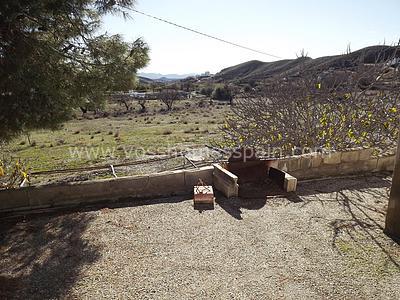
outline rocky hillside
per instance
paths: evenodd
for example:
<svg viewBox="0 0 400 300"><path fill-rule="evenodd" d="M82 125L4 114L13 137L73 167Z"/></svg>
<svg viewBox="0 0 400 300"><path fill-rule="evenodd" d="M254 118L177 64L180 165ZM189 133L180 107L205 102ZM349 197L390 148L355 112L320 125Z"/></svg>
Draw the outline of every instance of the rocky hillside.
<svg viewBox="0 0 400 300"><path fill-rule="evenodd" d="M299 71L300 67L321 70L349 68L360 62L365 63L372 63L378 60L382 60L392 56L396 52L396 47L386 46L371 46L353 52L349 54L322 57L313 59L308 57L303 57L295 59L289 59L270 62L263 62L255 60L247 62L224 69L214 76L215 81L221 81L244 82L264 80L266 79L285 74L290 75L294 75ZM395 56L400 57L400 52L399 50Z"/></svg>

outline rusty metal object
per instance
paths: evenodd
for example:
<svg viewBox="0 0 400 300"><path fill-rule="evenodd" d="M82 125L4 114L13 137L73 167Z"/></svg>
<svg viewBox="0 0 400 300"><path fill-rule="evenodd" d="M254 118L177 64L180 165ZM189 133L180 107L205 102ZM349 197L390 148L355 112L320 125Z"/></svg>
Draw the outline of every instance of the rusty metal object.
<svg viewBox="0 0 400 300"><path fill-rule="evenodd" d="M208 185L205 185L203 181L200 178L198 183L194 188L194 205L200 205L204 204L213 206L214 204L215 197L214 196L213 187Z"/></svg>

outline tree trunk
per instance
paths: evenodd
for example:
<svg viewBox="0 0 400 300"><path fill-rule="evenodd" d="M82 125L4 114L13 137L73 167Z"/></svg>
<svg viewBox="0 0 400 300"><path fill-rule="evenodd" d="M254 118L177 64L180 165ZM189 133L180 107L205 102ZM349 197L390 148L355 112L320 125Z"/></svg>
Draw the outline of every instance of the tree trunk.
<svg viewBox="0 0 400 300"><path fill-rule="evenodd" d="M385 233L397 240L400 240L400 135L399 137L397 149L397 153L395 165L395 169L393 174L392 185L388 207L386 218Z"/></svg>
<svg viewBox="0 0 400 300"><path fill-rule="evenodd" d="M82 116L84 116L87 112L87 108L80 106L80 110L82 111Z"/></svg>
<svg viewBox="0 0 400 300"><path fill-rule="evenodd" d="M128 101L123 101L123 103L126 109L126 111L129 111L129 106L127 102Z"/></svg>

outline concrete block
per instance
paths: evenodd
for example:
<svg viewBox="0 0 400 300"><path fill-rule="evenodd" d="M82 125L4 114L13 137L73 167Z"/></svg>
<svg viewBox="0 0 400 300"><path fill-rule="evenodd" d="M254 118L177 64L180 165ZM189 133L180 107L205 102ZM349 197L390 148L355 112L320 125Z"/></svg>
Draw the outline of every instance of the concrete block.
<svg viewBox="0 0 400 300"><path fill-rule="evenodd" d="M70 197L66 197L66 202L78 203L93 202L110 199L115 197L115 191L111 188L110 183L115 179L106 179L104 180L100 180L84 182L71 183L69 191L71 193Z"/></svg>
<svg viewBox="0 0 400 300"><path fill-rule="evenodd" d="M280 186L284 191L288 192L292 192L296 191L297 185L297 179L293 176L281 170L274 168L270 168L269 172L269 176L272 180L276 182L278 186Z"/></svg>
<svg viewBox="0 0 400 300"><path fill-rule="evenodd" d="M56 206L54 205L63 201L68 200L72 198L77 198L80 196L82 197L86 194L80 194L76 195L70 191L70 184L63 184L61 185L37 186L29 188L28 193L31 208L49 207Z"/></svg>
<svg viewBox="0 0 400 300"><path fill-rule="evenodd" d="M303 169L308 169L312 167L312 156L308 154L306 155L302 155L300 158L300 169L305 170Z"/></svg>
<svg viewBox="0 0 400 300"><path fill-rule="evenodd" d="M317 168L321 166L323 161L322 154L320 153L313 153L311 156L311 168Z"/></svg>
<svg viewBox="0 0 400 300"><path fill-rule="evenodd" d="M149 180L148 189L141 194L137 196L141 197L160 196L164 196L177 195L185 193L191 193L193 186L189 190L185 185L185 171L178 171L166 172L157 174L153 174L149 176Z"/></svg>
<svg viewBox="0 0 400 300"><path fill-rule="evenodd" d="M377 167L377 171L394 171L395 161L396 156L394 155L390 156L382 156L378 157Z"/></svg>
<svg viewBox="0 0 400 300"><path fill-rule="evenodd" d="M363 161L365 160L369 160L371 157L373 153L374 149L372 148L365 148L367 149L363 149L359 150L359 160Z"/></svg>
<svg viewBox="0 0 400 300"><path fill-rule="evenodd" d="M225 197L229 198L232 197L238 197L239 191L239 185L237 184L238 178L236 175L223 168L218 164L214 164L213 179L213 184L216 190L217 190L223 193Z"/></svg>
<svg viewBox="0 0 400 300"><path fill-rule="evenodd" d="M290 157L287 162L287 170L288 172L295 171L301 169L301 156L292 156L294 157Z"/></svg>
<svg viewBox="0 0 400 300"><path fill-rule="evenodd" d="M288 161L288 159L286 158L281 158L283 159L279 159L278 162L278 166L274 168L276 168L280 170L287 171L288 169L288 165L287 167Z"/></svg>
<svg viewBox="0 0 400 300"><path fill-rule="evenodd" d="M284 190L287 192L295 192L297 187L297 179L294 177L286 173L285 175L284 182Z"/></svg>
<svg viewBox="0 0 400 300"><path fill-rule="evenodd" d="M62 206L73 203L76 204L103 200L112 196L113 194L112 190L110 189L109 180L103 180L99 181L94 181L70 183L58 185L40 186L29 188L28 193L31 208Z"/></svg>
<svg viewBox="0 0 400 300"><path fill-rule="evenodd" d="M342 152L341 157L341 162L347 163L350 162L355 162L359 160L360 154L359 150L353 150L351 151L346 151Z"/></svg>
<svg viewBox="0 0 400 300"><path fill-rule="evenodd" d="M323 164L330 165L335 165L340 163L341 161L341 152L330 152L328 153L324 153L323 156Z"/></svg>
<svg viewBox="0 0 400 300"><path fill-rule="evenodd" d="M378 159L369 158L371 159L367 160L359 161L359 163L362 167L362 170L365 171L373 172L376 171L377 167Z"/></svg>
<svg viewBox="0 0 400 300"><path fill-rule="evenodd" d="M0 190L0 211L5 210L11 210L19 208L29 207L29 200L28 196L27 191L28 188L22 188L18 189Z"/></svg>
<svg viewBox="0 0 400 300"><path fill-rule="evenodd" d="M290 174L295 177L299 180L307 179L311 179L324 177L328 177L337 175L337 165L331 164L322 164L321 166L317 168L313 168L305 170L299 170L291 172Z"/></svg>
<svg viewBox="0 0 400 300"><path fill-rule="evenodd" d="M208 166L197 169L191 170L186 170L185 173L185 186L191 189L193 188L193 186L197 185L200 178L203 182L203 183L207 185L211 185L213 181L213 175L214 167L212 166Z"/></svg>
<svg viewBox="0 0 400 300"><path fill-rule="evenodd" d="M142 194L144 194L151 190L149 187L149 176L148 175L144 176L137 176L121 177L109 180L110 190L112 193L112 198L137 197Z"/></svg>
<svg viewBox="0 0 400 300"><path fill-rule="evenodd" d="M130 197L139 198L166 196L181 194L190 194L200 178L206 183L212 184L215 177L217 180L216 186L220 187L223 193L229 197L238 196L238 177L219 166L209 166L193 170L167 172L143 176L133 176L82 182L76 182L57 185L49 185L28 187L14 190L8 190L0 191L0 211L8 211L20 208L23 209L31 209L47 207L57 207L105 201L114 201L120 198L126 198Z"/></svg>
<svg viewBox="0 0 400 300"><path fill-rule="evenodd" d="M364 161L360 161L344 163L337 165L337 175L345 175L356 174L366 172L372 172L376 170L377 163L377 159L370 159L372 160Z"/></svg>

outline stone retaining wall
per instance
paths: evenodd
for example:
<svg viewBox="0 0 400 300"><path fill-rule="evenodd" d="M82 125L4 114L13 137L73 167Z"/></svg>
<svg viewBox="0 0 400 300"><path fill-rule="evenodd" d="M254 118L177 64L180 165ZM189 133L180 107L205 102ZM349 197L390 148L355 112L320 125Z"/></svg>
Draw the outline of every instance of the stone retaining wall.
<svg viewBox="0 0 400 300"><path fill-rule="evenodd" d="M205 184L213 185L227 197L234 197L238 195L238 177L217 164L212 166L204 167L198 169L167 172L142 176L133 176L82 182L74 182L62 184L26 187L17 189L0 191L0 213L15 211L54 207L59 207L83 205L98 202L114 201L124 198L149 198L166 197L176 195L189 194L193 193L193 187L201 178ZM288 173L298 179L309 179L381 171L394 171L395 155L394 153L374 157L372 149L353 149L349 151L326 153L316 153L290 157L267 162L269 166L275 167Z"/></svg>
<svg viewBox="0 0 400 300"><path fill-rule="evenodd" d="M280 159L274 163L276 167L289 173L299 179L309 179L334 176L346 175L371 172L388 171L393 171L395 162L396 155L394 153L390 153L378 156L373 154L374 150L370 148L366 149L362 148L357 148L342 152L320 153L314 153Z"/></svg>
<svg viewBox="0 0 400 300"><path fill-rule="evenodd" d="M212 183L214 167L209 166L191 170L186 170L167 172L142 176L133 176L99 180L82 182L74 182L62 184L25 187L17 189L5 190L0 190L0 212L4 212L35 209L42 208L71 206L88 204L98 202L102 202L113 201L124 198L152 198L177 195L188 194L193 193L193 186L197 184L200 178L206 183Z"/></svg>

